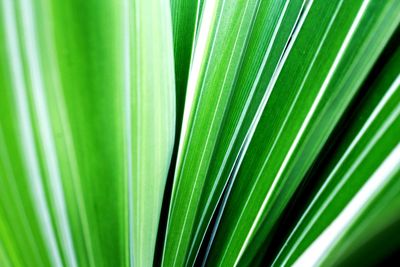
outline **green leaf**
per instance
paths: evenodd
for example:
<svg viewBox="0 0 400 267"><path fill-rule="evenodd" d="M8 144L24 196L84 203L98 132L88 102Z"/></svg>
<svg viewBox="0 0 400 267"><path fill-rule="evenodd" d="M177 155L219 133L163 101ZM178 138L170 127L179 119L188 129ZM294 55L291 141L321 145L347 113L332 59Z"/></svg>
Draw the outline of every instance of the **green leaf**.
<svg viewBox="0 0 400 267"><path fill-rule="evenodd" d="M230 102L224 115L224 119L217 141L207 173L196 217L195 230L188 261L193 261L198 254L200 244L205 238L205 232L210 223L212 215L216 212L218 202L229 180L230 174L245 142L247 134L265 93L267 84L271 79L274 70L287 43L296 21L298 13L302 5L301 1L261 1L249 36L241 67L238 71Z"/></svg>
<svg viewBox="0 0 400 267"><path fill-rule="evenodd" d="M348 204L336 218L307 249L292 266L304 266L304 264L332 265L332 259L338 256L332 250L341 250L340 246L343 241L344 236L354 229L355 224L358 228L362 227L360 219L368 215L373 212L373 205L381 204L385 202L387 196L391 197L391 200L398 204L398 199L396 199L400 191L399 183L400 167L400 145L397 145L391 152L385 160L351 200ZM400 208L396 207L397 209L391 211L397 212Z"/></svg>
<svg viewBox="0 0 400 267"><path fill-rule="evenodd" d="M171 0L171 10L173 25L174 56L175 68L176 90L176 96L177 122L176 126L178 137L180 132L183 114L188 76L193 49L195 42L196 34L198 30L198 25L200 22L203 4L203 0L194 1L180 0Z"/></svg>
<svg viewBox="0 0 400 267"><path fill-rule="evenodd" d="M240 65L249 30L252 24L252 18L258 6L258 1L249 1L245 3L233 1L207 1L204 7L198 35L188 80L188 85L182 129L173 189L162 264L167 266L184 264L189 245L191 232L194 223L195 213L200 197L201 190L204 184L207 167L210 163L211 157L231 93L237 71ZM231 32L238 33L232 36ZM201 131L207 129L206 133ZM229 27L229 32L225 29Z"/></svg>
<svg viewBox="0 0 400 267"><path fill-rule="evenodd" d="M400 6L394 1L383 2L379 1L332 1L328 4L324 1L309 1L299 21L298 26L274 80L269 85L271 91L256 130L237 173L218 226L208 261L224 266L244 263L252 259L270 233L295 190L310 167L341 116L399 22L398 10Z"/></svg>
<svg viewBox="0 0 400 267"><path fill-rule="evenodd" d="M274 263L276 266L291 265L311 244L337 218L361 190L376 174L377 170L382 169L382 165L392 152L393 148L397 146L398 142L397 136L400 130L400 79L398 66L400 62L400 51L398 47L396 52L390 56L390 60L370 87L369 92L364 98L365 99L354 113L352 120L348 123L349 127L338 148L338 152L331 156L327 168L320 173L322 184L305 211L290 236L285 242L284 246ZM388 179L396 179L396 170L388 174ZM354 222L349 221L347 227ZM374 190L379 190L378 185ZM397 189L392 186L392 191ZM381 173L380 178L385 177Z"/></svg>
<svg viewBox="0 0 400 267"><path fill-rule="evenodd" d="M131 239L129 245L130 252L133 253L133 264L140 266L151 266L153 260L163 193L174 143L175 131L175 88L172 31L169 2L143 1L138 0L131 5L128 0L126 3L131 11L126 13L124 39L133 28L133 33L126 42L124 58L130 57L130 62L124 63L125 77L125 99L129 99L125 104L127 144L124 144L128 147L127 156L128 195L129 229Z"/></svg>
<svg viewBox="0 0 400 267"><path fill-rule="evenodd" d="M247 0L148 1L136 0L0 0L0 266L259 266L272 265L323 266L384 265L400 248L400 239L397 234L400 223L400 50L399 46L400 4L399 0Z"/></svg>
<svg viewBox="0 0 400 267"><path fill-rule="evenodd" d="M124 1L117 5L111 1L77 1L23 0L19 1L1 0L1 68L2 86L0 103L2 139L1 164L4 198L1 202L3 228L0 232L3 240L2 244L13 265L58 266L120 266L125 264L152 265L162 198L174 141L175 121L175 88L172 31L169 2L149 1ZM9 207L16 207L15 215L10 215ZM22 234L11 230L13 223Z"/></svg>

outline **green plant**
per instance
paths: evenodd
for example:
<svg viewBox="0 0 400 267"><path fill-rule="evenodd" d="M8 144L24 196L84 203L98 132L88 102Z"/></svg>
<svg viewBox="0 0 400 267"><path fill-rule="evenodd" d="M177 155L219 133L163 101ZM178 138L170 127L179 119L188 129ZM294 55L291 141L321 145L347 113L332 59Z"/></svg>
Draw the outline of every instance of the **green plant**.
<svg viewBox="0 0 400 267"><path fill-rule="evenodd" d="M0 266L270 266L320 266L371 265L381 261L400 249L400 44L399 40L400 0L247 0L170 0L107 0L0 0Z"/></svg>

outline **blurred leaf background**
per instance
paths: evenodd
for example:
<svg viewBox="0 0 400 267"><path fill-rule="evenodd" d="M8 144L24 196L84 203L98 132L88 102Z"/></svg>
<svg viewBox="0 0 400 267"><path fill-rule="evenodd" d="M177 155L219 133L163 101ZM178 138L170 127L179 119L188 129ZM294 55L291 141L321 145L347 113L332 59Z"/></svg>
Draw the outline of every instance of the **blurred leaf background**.
<svg viewBox="0 0 400 267"><path fill-rule="evenodd" d="M250 0L246 1L226 0L86 0L0 0L0 266L355 266L374 266L399 262L400 234L400 0Z"/></svg>

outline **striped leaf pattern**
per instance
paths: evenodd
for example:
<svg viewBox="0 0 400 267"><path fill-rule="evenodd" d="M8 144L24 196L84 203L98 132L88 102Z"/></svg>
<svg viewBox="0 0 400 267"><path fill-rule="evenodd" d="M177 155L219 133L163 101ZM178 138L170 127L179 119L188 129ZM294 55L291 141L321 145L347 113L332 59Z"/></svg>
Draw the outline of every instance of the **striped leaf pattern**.
<svg viewBox="0 0 400 267"><path fill-rule="evenodd" d="M400 35L400 0L247 0L117 0L0 0L0 266L364 266L385 265L398 255L400 248Z"/></svg>

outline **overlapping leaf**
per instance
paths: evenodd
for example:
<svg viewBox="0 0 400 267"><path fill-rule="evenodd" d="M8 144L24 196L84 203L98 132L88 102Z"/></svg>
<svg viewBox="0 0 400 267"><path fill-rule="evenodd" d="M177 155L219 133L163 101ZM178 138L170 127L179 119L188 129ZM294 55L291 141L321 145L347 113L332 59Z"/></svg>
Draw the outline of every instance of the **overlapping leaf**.
<svg viewBox="0 0 400 267"><path fill-rule="evenodd" d="M330 266L377 261L400 246L400 238L393 238L382 247L376 246L380 239L395 234L399 227L400 165L399 46L400 2L372 0L248 0L148 1L0 0L0 266L8 266L250 266L264 265L263 255L274 265L319 265ZM377 252L365 259L362 255L371 248ZM284 216L291 206L296 208L296 214ZM310 181L310 192L299 190ZM285 218L294 219L292 223L279 225ZM163 197L167 176L171 181Z"/></svg>
<svg viewBox="0 0 400 267"><path fill-rule="evenodd" d="M363 97L364 101L354 113L352 121L348 123L349 127L345 133L345 137L341 139L341 145L328 167L320 174L322 183L318 192L309 205L289 239L285 243L284 248L275 262L277 266L293 264L293 260L301 254L311 243L339 214L347 204L375 172L398 144L397 136L400 130L399 111L400 113L400 97L399 90L400 82L399 73L400 52L398 48L396 53L390 56L390 61L381 72L373 85L367 84L369 90L367 95ZM395 177L395 171L390 179Z"/></svg>
<svg viewBox="0 0 400 267"><path fill-rule="evenodd" d="M292 38L292 45L288 49L286 58L274 84L270 85L272 91L252 140L238 172L217 230L209 261L222 265L244 264L253 258L258 249L270 233L294 191L315 159L330 133L371 68L379 54L399 23L398 4L394 1L383 2L377 1L332 1L327 4L323 1L309 1L298 26L298 30Z"/></svg>
<svg viewBox="0 0 400 267"><path fill-rule="evenodd" d="M252 24L252 18L258 7L259 1L238 2L234 1L207 1L204 6L192 63L189 75L187 94L178 156L166 235L163 259L163 265L182 265L188 252L191 234L193 227L197 208L205 178L225 112L227 107L237 73L240 66L249 31ZM231 31L238 34L231 35ZM232 30L227 32L226 28Z"/></svg>

